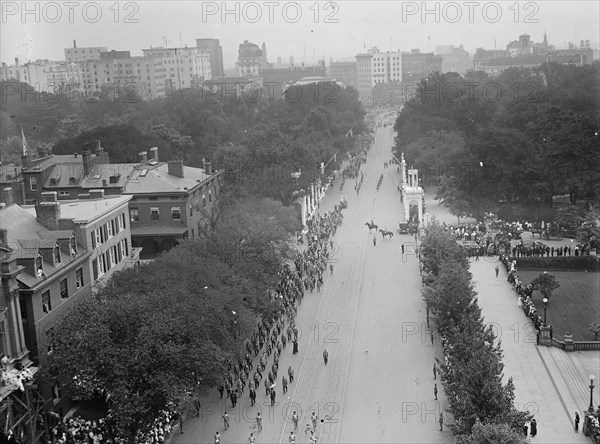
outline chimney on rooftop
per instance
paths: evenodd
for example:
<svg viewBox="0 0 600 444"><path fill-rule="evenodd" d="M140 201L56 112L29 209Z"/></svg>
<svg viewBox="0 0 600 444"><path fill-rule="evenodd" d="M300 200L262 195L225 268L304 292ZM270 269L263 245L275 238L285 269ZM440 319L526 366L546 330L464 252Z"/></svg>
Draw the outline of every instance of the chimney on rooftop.
<svg viewBox="0 0 600 444"><path fill-rule="evenodd" d="M150 159L152 159L156 161L156 162L160 162L159 161L158 147L153 147L151 148L150 149Z"/></svg>
<svg viewBox="0 0 600 444"><path fill-rule="evenodd" d="M140 163L144 163L147 162L148 158L147 157L147 151L141 151L143 152L139 152L139 161Z"/></svg>
<svg viewBox="0 0 600 444"><path fill-rule="evenodd" d="M41 193L41 197L43 202L57 202L57 192L55 191L51 191L47 192L43 192Z"/></svg>
<svg viewBox="0 0 600 444"><path fill-rule="evenodd" d="M76 40L73 40L73 48L77 48L76 44Z"/></svg>
<svg viewBox="0 0 600 444"><path fill-rule="evenodd" d="M83 162L84 176L86 176L90 173L91 165L91 153L88 149L82 153Z"/></svg>
<svg viewBox="0 0 600 444"><path fill-rule="evenodd" d="M42 202L35 205L36 217L39 223L40 223L50 230L57 230L59 226L60 210L60 202L49 202L45 201L47 202Z"/></svg>
<svg viewBox="0 0 600 444"><path fill-rule="evenodd" d="M98 156L99 156L105 152L101 146L100 140L97 140L97 145L94 151L97 157Z"/></svg>
<svg viewBox="0 0 600 444"><path fill-rule="evenodd" d="M204 170L206 175L211 175L212 173L212 169L211 162L204 159L203 160L203 164Z"/></svg>
<svg viewBox="0 0 600 444"><path fill-rule="evenodd" d="M8 187L3 189L3 200L7 207L11 206L14 202L14 195L12 187Z"/></svg>
<svg viewBox="0 0 600 444"><path fill-rule="evenodd" d="M45 148L39 148L38 150L40 159L41 158L44 158L48 156L48 150Z"/></svg>
<svg viewBox="0 0 600 444"><path fill-rule="evenodd" d="M184 177L183 164L183 160L180 159L176 160L168 161L168 173L171 175L182 178Z"/></svg>
<svg viewBox="0 0 600 444"><path fill-rule="evenodd" d="M104 197L104 189L92 189L90 190L89 191L89 195L90 199L103 199Z"/></svg>

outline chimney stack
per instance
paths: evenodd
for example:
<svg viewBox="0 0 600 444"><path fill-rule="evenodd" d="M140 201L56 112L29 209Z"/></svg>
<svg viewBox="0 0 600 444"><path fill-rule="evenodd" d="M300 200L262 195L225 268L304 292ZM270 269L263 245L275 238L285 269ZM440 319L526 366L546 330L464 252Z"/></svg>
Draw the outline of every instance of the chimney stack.
<svg viewBox="0 0 600 444"><path fill-rule="evenodd" d="M39 148L38 150L40 159L41 158L44 158L48 156L48 152L46 148Z"/></svg>
<svg viewBox="0 0 600 444"><path fill-rule="evenodd" d="M180 160L173 160L168 162L168 173L171 175L182 178L184 177L183 164L183 160L179 159Z"/></svg>
<svg viewBox="0 0 600 444"><path fill-rule="evenodd" d="M3 200L6 205L6 207L8 207L15 203L14 200L14 195L12 187L8 187L3 189Z"/></svg>
<svg viewBox="0 0 600 444"><path fill-rule="evenodd" d="M36 215L37 220L43 225L50 230L58 230L59 226L60 210L60 202L42 202L35 205Z"/></svg>
<svg viewBox="0 0 600 444"><path fill-rule="evenodd" d="M210 161L205 161L204 164L205 174L209 176L212 174L212 166Z"/></svg>
<svg viewBox="0 0 600 444"><path fill-rule="evenodd" d="M101 146L100 140L97 140L97 145L94 151L97 157L98 156L99 156L105 152Z"/></svg>
<svg viewBox="0 0 600 444"><path fill-rule="evenodd" d="M76 44L76 40L73 40L73 48L77 48Z"/></svg>
<svg viewBox="0 0 600 444"><path fill-rule="evenodd" d="M147 162L148 158L147 157L147 151L141 151L143 152L139 152L139 161L140 163L144 163Z"/></svg>
<svg viewBox="0 0 600 444"><path fill-rule="evenodd" d="M90 190L89 191L89 198L92 199L103 199L104 197L104 189L92 189Z"/></svg>
<svg viewBox="0 0 600 444"><path fill-rule="evenodd" d="M151 153L150 158L151 159L155 160L156 162L160 162L159 161L158 147L153 147L149 149Z"/></svg>
<svg viewBox="0 0 600 444"><path fill-rule="evenodd" d="M88 149L82 153L83 162L84 176L86 176L90 173L91 167L91 153Z"/></svg>
<svg viewBox="0 0 600 444"><path fill-rule="evenodd" d="M52 191L48 192L43 192L41 193L41 197L43 202L56 202L58 201L57 196L57 192L55 191Z"/></svg>

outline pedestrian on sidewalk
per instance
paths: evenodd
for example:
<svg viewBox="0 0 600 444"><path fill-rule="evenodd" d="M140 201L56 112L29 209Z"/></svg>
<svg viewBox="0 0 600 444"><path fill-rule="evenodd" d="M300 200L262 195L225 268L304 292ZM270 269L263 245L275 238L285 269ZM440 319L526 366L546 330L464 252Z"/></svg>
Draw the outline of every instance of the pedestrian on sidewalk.
<svg viewBox="0 0 600 444"><path fill-rule="evenodd" d="M298 352L298 342L299 341L295 340L293 342L293 354L299 353Z"/></svg>
<svg viewBox="0 0 600 444"><path fill-rule="evenodd" d="M329 265L330 271L330 275L334 274L333 273L333 264L331 264Z"/></svg>
<svg viewBox="0 0 600 444"><path fill-rule="evenodd" d="M236 407L238 395L237 394L237 390L231 393L230 401L231 399L232 408L234 408Z"/></svg>
<svg viewBox="0 0 600 444"><path fill-rule="evenodd" d="M251 432L249 437L248 440L248 444L255 444L255 438L252 432Z"/></svg>
<svg viewBox="0 0 600 444"><path fill-rule="evenodd" d="M435 363L433 365L433 373L434 379L436 379L437 373L437 369Z"/></svg>
<svg viewBox="0 0 600 444"><path fill-rule="evenodd" d="M194 400L194 406L196 410L197 417L201 416L200 415L201 409L201 404L199 398L196 396Z"/></svg>
<svg viewBox="0 0 600 444"><path fill-rule="evenodd" d="M224 425L224 429L226 430L228 429L230 424L229 423L229 417L227 411L225 411L223 417Z"/></svg>
<svg viewBox="0 0 600 444"><path fill-rule="evenodd" d="M432 330L431 335L431 345L434 345L434 333Z"/></svg>
<svg viewBox="0 0 600 444"><path fill-rule="evenodd" d="M325 365L327 365L328 361L328 353L326 349L324 349L323 353L323 357Z"/></svg>
<svg viewBox="0 0 600 444"><path fill-rule="evenodd" d="M288 437L289 444L296 444L296 436L295 436L293 431L291 431L290 434L289 439Z"/></svg>
<svg viewBox="0 0 600 444"><path fill-rule="evenodd" d="M529 428L529 423L527 422L525 422L523 426L523 430L524 436L528 436Z"/></svg>
<svg viewBox="0 0 600 444"><path fill-rule="evenodd" d="M274 385L273 385L270 391L271 406L273 406L275 405L276 393L274 389Z"/></svg>
<svg viewBox="0 0 600 444"><path fill-rule="evenodd" d="M288 374L290 383L293 383L294 377L294 371L292 367L290 365L288 368Z"/></svg>
<svg viewBox="0 0 600 444"><path fill-rule="evenodd" d="M530 426L530 433L531 437L535 437L537 434L537 424L536 419L532 419Z"/></svg>
<svg viewBox="0 0 600 444"><path fill-rule="evenodd" d="M292 415L292 419L294 426L294 430L297 430L298 428L299 417L296 411L294 411Z"/></svg>
<svg viewBox="0 0 600 444"><path fill-rule="evenodd" d="M314 411L311 416L312 425L312 429L315 430L316 430L317 425L318 417Z"/></svg>
<svg viewBox="0 0 600 444"><path fill-rule="evenodd" d="M256 420L257 426L257 428L259 432L262 431L262 417L260 411L259 413L258 411Z"/></svg>
<svg viewBox="0 0 600 444"><path fill-rule="evenodd" d="M251 405L254 406L256 401L256 393L255 389L251 389L249 394L251 402Z"/></svg>
<svg viewBox="0 0 600 444"><path fill-rule="evenodd" d="M220 395L220 399L223 399L224 390L224 386L223 385L219 385L217 389Z"/></svg>
<svg viewBox="0 0 600 444"><path fill-rule="evenodd" d="M496 265L495 270L495 274L497 279L499 274L499 269L498 265Z"/></svg>
<svg viewBox="0 0 600 444"><path fill-rule="evenodd" d="M401 245L401 251L402 255L404 255L405 249L405 247L403 243Z"/></svg>
<svg viewBox="0 0 600 444"><path fill-rule="evenodd" d="M373 241L373 245L376 246L376 237L374 234Z"/></svg>
<svg viewBox="0 0 600 444"><path fill-rule="evenodd" d="M440 431L444 430L443 429L443 415L440 411L439 418L439 419Z"/></svg>
<svg viewBox="0 0 600 444"><path fill-rule="evenodd" d="M438 389L437 388L437 383L434 383L434 390L433 390L434 392L435 400L437 400Z"/></svg>
<svg viewBox="0 0 600 444"><path fill-rule="evenodd" d="M575 426L575 431L579 431L578 430L580 419L579 413L576 410L575 412L575 420L574 418Z"/></svg>
<svg viewBox="0 0 600 444"><path fill-rule="evenodd" d="M287 391L288 389L288 380L287 380L284 375L282 378L282 383L283 391L284 395Z"/></svg>

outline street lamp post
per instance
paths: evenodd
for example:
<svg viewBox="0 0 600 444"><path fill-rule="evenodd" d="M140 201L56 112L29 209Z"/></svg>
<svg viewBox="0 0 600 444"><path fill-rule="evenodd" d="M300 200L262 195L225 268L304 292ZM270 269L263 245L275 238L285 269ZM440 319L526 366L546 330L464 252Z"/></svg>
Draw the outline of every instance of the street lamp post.
<svg viewBox="0 0 600 444"><path fill-rule="evenodd" d="M548 300L547 298L543 298L544 308L544 324L546 324L546 313Z"/></svg>
<svg viewBox="0 0 600 444"><path fill-rule="evenodd" d="M590 391L590 404L588 410L589 413L593 413L594 412L593 401L593 390L595 387L593 381L594 383L595 376L593 375L591 375L589 376L590 380L590 387L589 385Z"/></svg>

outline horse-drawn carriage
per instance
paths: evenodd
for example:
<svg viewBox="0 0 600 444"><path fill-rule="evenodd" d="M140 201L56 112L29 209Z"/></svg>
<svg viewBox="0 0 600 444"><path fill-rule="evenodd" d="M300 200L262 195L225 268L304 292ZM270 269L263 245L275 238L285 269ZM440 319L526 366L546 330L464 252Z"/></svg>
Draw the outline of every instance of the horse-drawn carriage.
<svg viewBox="0 0 600 444"><path fill-rule="evenodd" d="M398 233L401 234L408 234L409 232L409 223L405 221L398 223Z"/></svg>
<svg viewBox="0 0 600 444"><path fill-rule="evenodd" d="M347 196L343 195L342 194L339 205L343 209L344 209L348 207Z"/></svg>

